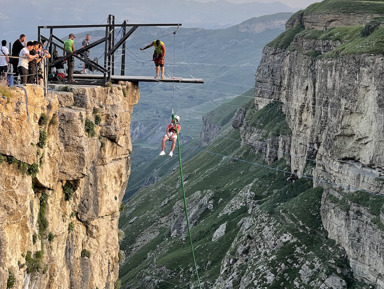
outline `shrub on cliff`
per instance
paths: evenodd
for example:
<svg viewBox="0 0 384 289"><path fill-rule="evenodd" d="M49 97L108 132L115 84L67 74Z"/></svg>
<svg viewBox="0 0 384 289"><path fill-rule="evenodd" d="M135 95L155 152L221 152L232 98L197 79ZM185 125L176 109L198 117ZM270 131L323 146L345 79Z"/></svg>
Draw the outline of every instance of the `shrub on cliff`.
<svg viewBox="0 0 384 289"><path fill-rule="evenodd" d="M13 288L16 281L16 279L12 271L10 270L8 270L8 275L7 286L6 288L8 289Z"/></svg>
<svg viewBox="0 0 384 289"><path fill-rule="evenodd" d="M91 120L87 118L85 121L85 132L87 133L88 137L94 137L96 134L95 129L95 125Z"/></svg>
<svg viewBox="0 0 384 289"><path fill-rule="evenodd" d="M380 23L376 21L372 21L368 23L364 27L361 32L361 36L364 37L368 36L374 32L380 25Z"/></svg>

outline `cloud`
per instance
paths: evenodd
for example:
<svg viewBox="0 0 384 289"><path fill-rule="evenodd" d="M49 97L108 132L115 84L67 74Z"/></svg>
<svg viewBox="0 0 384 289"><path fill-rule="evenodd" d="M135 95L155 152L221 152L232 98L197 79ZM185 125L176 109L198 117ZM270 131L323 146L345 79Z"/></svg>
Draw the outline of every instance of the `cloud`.
<svg viewBox="0 0 384 289"><path fill-rule="evenodd" d="M8 16L3 14L3 13L0 12L0 21L3 20L10 20L10 16L9 18Z"/></svg>

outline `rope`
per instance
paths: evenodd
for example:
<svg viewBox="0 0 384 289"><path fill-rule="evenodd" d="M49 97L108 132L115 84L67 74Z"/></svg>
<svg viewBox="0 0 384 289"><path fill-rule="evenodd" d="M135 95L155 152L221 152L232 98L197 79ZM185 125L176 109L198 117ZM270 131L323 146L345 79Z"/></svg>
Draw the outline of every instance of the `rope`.
<svg viewBox="0 0 384 289"><path fill-rule="evenodd" d="M174 124L176 131L177 137L177 141L178 153L179 161L180 179L183 196L184 210L187 224L187 228L189 239L191 249L192 253L194 266L197 279L199 286L200 289L202 288L201 286L200 279L198 271L198 268L195 255L193 243L191 233L189 221L188 211L187 209L186 196L185 192L183 174L182 165L181 154L179 138L179 134L177 124L175 120L173 110L172 113L172 120Z"/></svg>

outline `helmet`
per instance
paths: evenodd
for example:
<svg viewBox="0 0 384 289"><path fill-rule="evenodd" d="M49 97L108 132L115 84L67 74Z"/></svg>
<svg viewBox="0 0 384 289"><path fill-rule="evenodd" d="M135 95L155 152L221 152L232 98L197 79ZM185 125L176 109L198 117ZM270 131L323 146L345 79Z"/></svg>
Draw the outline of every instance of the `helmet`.
<svg viewBox="0 0 384 289"><path fill-rule="evenodd" d="M174 118L175 119L179 122L180 121L180 117L177 115L175 115Z"/></svg>

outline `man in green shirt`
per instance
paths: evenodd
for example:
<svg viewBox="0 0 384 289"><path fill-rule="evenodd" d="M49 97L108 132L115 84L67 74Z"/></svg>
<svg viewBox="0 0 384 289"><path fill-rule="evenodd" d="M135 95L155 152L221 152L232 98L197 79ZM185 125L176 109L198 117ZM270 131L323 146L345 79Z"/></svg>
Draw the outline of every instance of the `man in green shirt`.
<svg viewBox="0 0 384 289"><path fill-rule="evenodd" d="M73 33L70 33L68 39L64 41L64 56L69 54L71 55L75 52L74 41L75 37ZM74 64L74 60L73 56L72 56L67 59L68 67L68 81L73 83L74 82L75 82L73 78Z"/></svg>

